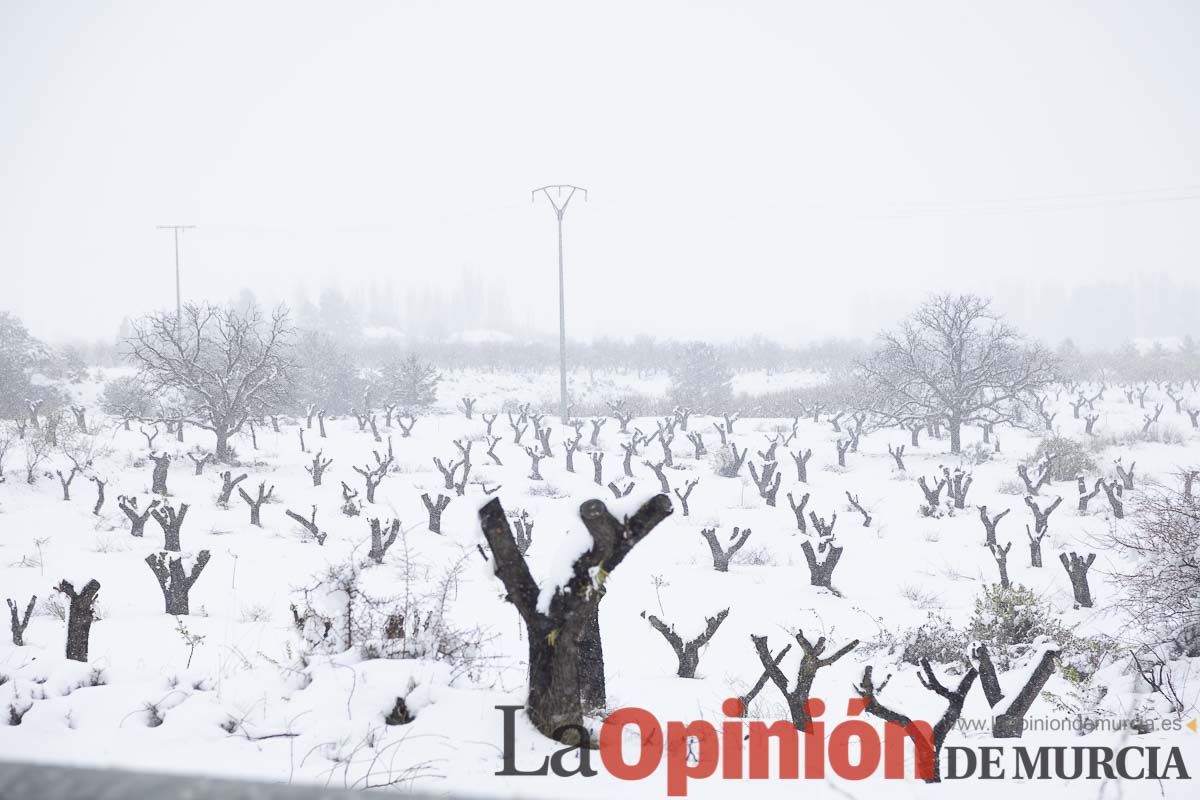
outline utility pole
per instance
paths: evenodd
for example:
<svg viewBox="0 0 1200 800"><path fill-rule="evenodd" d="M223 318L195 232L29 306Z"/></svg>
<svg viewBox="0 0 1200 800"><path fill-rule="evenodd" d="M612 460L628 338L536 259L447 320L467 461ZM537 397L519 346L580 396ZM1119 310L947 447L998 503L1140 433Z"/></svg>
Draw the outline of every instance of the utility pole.
<svg viewBox="0 0 1200 800"><path fill-rule="evenodd" d="M565 212L575 192L582 192L584 200L587 201L587 189L572 185L547 185L531 191L531 201L536 199L536 195L540 192L546 196L556 214L557 220L558 244L559 310L560 356L560 415L562 424L567 425L568 419L565 308L562 225Z"/></svg>
<svg viewBox="0 0 1200 800"><path fill-rule="evenodd" d="M181 231L195 228L195 225L160 225L155 228L163 230L172 230L174 235L175 269L176 295L176 331L178 332L181 320L181 302L179 244Z"/></svg>

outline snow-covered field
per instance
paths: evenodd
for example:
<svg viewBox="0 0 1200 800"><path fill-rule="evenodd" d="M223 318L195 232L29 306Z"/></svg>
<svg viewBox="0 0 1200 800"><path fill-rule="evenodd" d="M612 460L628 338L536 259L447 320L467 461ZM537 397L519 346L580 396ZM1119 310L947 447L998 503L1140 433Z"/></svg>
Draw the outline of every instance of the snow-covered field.
<svg viewBox="0 0 1200 800"><path fill-rule="evenodd" d="M21 648L0 641L0 721L0 753L5 758L362 787L388 785L425 791L533 797L665 796L664 771L632 785L612 778L501 777L502 706L525 702L525 629L491 569L476 512L494 490L512 517L525 510L534 526L527 558L544 591L579 550L581 501L602 497L615 512L630 511L661 489L646 459L662 460L658 441L633 460L634 490L620 501L594 480L587 419L573 474L565 469L562 428L553 416L558 377L451 372L439 389L439 410L418 420L409 438L379 418L381 443L351 417L327 420L327 439L307 429L302 453L296 418L236 438L237 467L209 463L198 476L185 452L213 447L210 435L188 427L182 443L161 431L154 448L171 454L167 501L190 506L181 532L185 568L205 549L212 556L190 593L190 615L170 616L146 558L163 546L163 530L151 519L142 538L132 538L117 496L152 500L149 449L136 421L128 432L96 411L94 385L78 388L103 451L91 472L107 481L105 506L94 516L95 485L77 476L66 502L57 478L42 475L67 464L52 454L28 485L19 444L9 455L0 491L0 594L23 608L32 594L40 599ZM1124 495L1130 518L1116 521L1102 492L1079 514L1074 482L1055 481L1035 499L1041 506L1062 495L1043 545L1045 568L1030 567L1025 525L1033 522L1016 472L1043 434L998 427L999 453L967 427L964 446L991 457L973 464L948 454L948 441L891 429L867 432L843 469L837 466L837 433L825 415L796 422L795 436L775 452L782 479L776 507L766 505L748 471L773 436L790 436L794 420L741 418L729 438L750 453L737 478L714 474L720 418L692 416L687 430L702 433L710 455L698 458L682 429L671 442L676 466L664 471L673 490L699 477L687 505L655 529L611 575L601 613L610 708L639 705L663 720L723 720L721 701L745 692L763 672L750 635L766 635L776 652L797 628L836 647L858 638L864 644L818 673L812 694L826 700L829 728L846 717L845 704L867 664L894 676L882 699L915 717L936 719L945 703L919 685L916 669L880 643L940 612L964 626L983 587L998 580L975 506L1012 511L999 525L999 542L1012 542L1009 575L1047 601L1077 636L1120 633L1127 621L1115 610L1117 553L1097 548L1111 526L1131 525L1139 492L1152 479L1175 486L1183 469L1200 463L1200 433L1154 388L1146 402L1167 404L1154 436L1172 443L1135 441L1145 413L1113 387L1097 405L1096 477L1136 460L1136 486ZM369 597L427 619L463 649L438 658L370 658L396 641L316 646L296 628L293 606L329 612L345 599L315 588L329 569L348 565ZM1117 717L1195 718L1200 701L1200 660L1175 662L1175 674L1188 709L1175 715L1116 657L1082 690L1056 670L1028 717L1070 719L1072 704ZM1010 780L938 786L873 778L858 784L831 777L818 781L756 781L753 791L774 796L931 796L968 787L980 796L1012 796ZM798 532L788 493L824 518L837 514L836 537L844 552L829 590L812 586L801 544L816 537ZM61 596L51 589L63 579L101 584L87 664L65 660ZM532 480L525 445L536 445L531 424L518 447L504 412L494 423L498 464L488 457L481 415L524 400L547 412L553 455L540 462L541 480ZM1179 745L1191 770L1200 769L1200 734L1182 731L1026 735L1023 744ZM641 615L654 614L694 636L717 611L730 614L702 653L696 679L677 678L673 650ZM966 509L923 517L917 478L961 465L973 476ZM654 395L664 387L627 375L576 376L575 394L594 403L628 390ZM343 514L343 481L365 498L362 475L391 440L395 461L360 515ZM1060 552L1098 553L1089 577L1095 608L1076 608ZM753 531L727 573L716 572L701 528L714 528L725 542L735 526ZM275 489L256 527L236 490L226 507L216 500L227 467L252 496L260 483ZM599 436L604 482L623 484L620 425L610 417ZM455 440L472 442L470 480L462 496L446 487L433 459L458 460ZM517 764L534 765L558 748L519 717ZM1123 797L1192 797L1187 781L1135 781L1122 785ZM370 518L401 521L399 537L378 564L368 556ZM811 383L813 375L740 376L736 391L767 391ZM1040 795L1101 796L1099 784L1049 781L1026 784ZM727 796L747 791L746 783L715 778L691 782L689 797ZM788 719L779 691L768 683L750 710L754 717ZM1063 392L1054 407L1059 434L1088 441ZM424 494L449 496L440 534L429 531ZM978 687L969 695L963 717L986 720L991 712ZM333 461L317 488L306 470L317 451ZM309 517L315 505L323 545L284 513ZM400 726L384 722L400 696L415 719ZM809 448L813 453L803 485L790 454ZM988 742L987 733L952 733L948 745ZM464 394L479 398L471 420L454 406ZM409 636L413 654L436 638L427 632ZM898 470L888 448L904 444L906 472ZM1015 664L1001 682L1019 683L1029 664ZM870 526L848 505L847 491L868 510ZM638 417L628 428L654 432L656 420ZM946 682L957 681L948 664L937 668Z"/></svg>

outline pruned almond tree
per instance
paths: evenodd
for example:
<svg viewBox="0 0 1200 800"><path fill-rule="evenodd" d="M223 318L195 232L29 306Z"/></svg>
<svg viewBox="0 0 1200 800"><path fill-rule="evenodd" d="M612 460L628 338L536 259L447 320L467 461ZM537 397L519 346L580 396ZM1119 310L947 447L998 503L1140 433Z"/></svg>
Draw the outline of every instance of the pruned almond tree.
<svg viewBox="0 0 1200 800"><path fill-rule="evenodd" d="M592 546L574 560L568 582L557 588L546 607L538 603L542 590L534 579L514 537L499 499L490 500L479 512L483 533L491 551L494 571L505 587L507 600L515 606L526 624L529 653L527 710L532 723L542 734L574 746L587 740L583 722L584 709L605 706L603 649L600 635L598 610L607 576L620 565L629 552L672 512L671 502L666 495L657 495L624 521L613 516L601 500L588 500L580 506L580 516L592 539Z"/></svg>

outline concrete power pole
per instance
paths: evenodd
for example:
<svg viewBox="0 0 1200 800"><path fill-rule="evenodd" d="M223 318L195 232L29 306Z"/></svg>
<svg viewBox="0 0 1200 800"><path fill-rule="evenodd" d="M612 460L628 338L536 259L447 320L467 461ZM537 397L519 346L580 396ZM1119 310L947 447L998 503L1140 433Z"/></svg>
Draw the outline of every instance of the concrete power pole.
<svg viewBox="0 0 1200 800"><path fill-rule="evenodd" d="M560 356L560 418L564 426L568 421L568 407L566 349L565 305L562 228L563 217L570 202L576 192L581 192L585 201L587 200L587 190L581 187L570 185L547 185L531 191L531 200L535 200L538 193L544 194L554 210L557 218L558 250Z"/></svg>
<svg viewBox="0 0 1200 800"><path fill-rule="evenodd" d="M181 231L195 228L195 225L160 225L155 228L163 230L172 230L174 235L175 271L176 293L176 327L177 333L179 328L181 319L181 300L179 246Z"/></svg>

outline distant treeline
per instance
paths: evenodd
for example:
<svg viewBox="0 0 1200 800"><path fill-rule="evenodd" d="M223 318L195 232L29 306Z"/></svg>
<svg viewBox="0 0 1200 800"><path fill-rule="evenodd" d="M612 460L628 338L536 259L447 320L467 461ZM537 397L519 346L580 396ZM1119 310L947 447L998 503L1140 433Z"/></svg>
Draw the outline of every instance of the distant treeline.
<svg viewBox="0 0 1200 800"><path fill-rule="evenodd" d="M462 369L539 371L557 368L559 355L557 340L500 340L475 342L394 337L368 338L301 325L301 330L334 339L342 352L349 354L363 367L378 366L399 352L415 354L444 370ZM1103 380L1120 382L1185 381L1200 378L1200 347L1192 337L1186 335L1178 343L1137 345L1129 341L1111 350L1082 350L1069 339L1060 342L1055 350L1064 380ZM802 345L786 345L757 336L741 341L713 344L733 372L806 370L827 373L843 369L870 350L871 341L830 338ZM642 376L668 372L687 342L641 335L630 339L600 339L588 342L568 342L569 365L574 369L633 372ZM67 344L51 349L62 361L73 366L117 366L122 364L120 341Z"/></svg>

